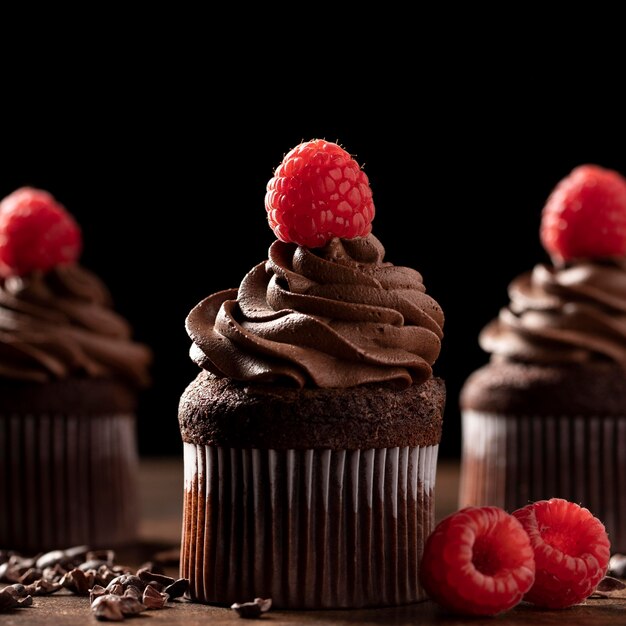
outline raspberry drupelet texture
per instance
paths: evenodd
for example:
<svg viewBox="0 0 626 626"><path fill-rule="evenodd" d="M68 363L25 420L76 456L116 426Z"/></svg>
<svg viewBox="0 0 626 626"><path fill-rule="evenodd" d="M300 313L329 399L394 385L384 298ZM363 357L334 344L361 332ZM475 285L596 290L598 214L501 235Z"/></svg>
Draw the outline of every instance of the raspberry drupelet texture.
<svg viewBox="0 0 626 626"><path fill-rule="evenodd" d="M265 204L269 224L278 239L311 248L321 247L334 237L347 238L364 237L370 233L375 211L368 177L351 155L335 143L317 139L303 143L295 147L286 155L267 185Z"/></svg>
<svg viewBox="0 0 626 626"><path fill-rule="evenodd" d="M544 608L565 608L581 602L591 595L607 571L610 557L610 542L603 524L587 509L563 499L555 498L535 502L515 511L513 515L519 520L529 536L534 553L536 566L535 583L523 599Z"/></svg>
<svg viewBox="0 0 626 626"><path fill-rule="evenodd" d="M574 169L569 175L559 182L549 197L543 210L540 232L542 244L555 263L561 263L576 259L591 259L626 255L626 180L618 172L593 165L583 165Z"/></svg>
<svg viewBox="0 0 626 626"><path fill-rule="evenodd" d="M82 241L80 228L66 209L47 192L39 189L23 187L10 194L0 202L0 275L5 277L12 276L21 276L36 270L47 271L58 265L76 261L81 253Z"/></svg>
<svg viewBox="0 0 626 626"><path fill-rule="evenodd" d="M420 572L420 580L429 597L443 607L457 614L474 615L496 615L517 605L533 584L535 568L533 552L528 535L517 519L499 507L484 506L464 508L441 521L426 541Z"/></svg>

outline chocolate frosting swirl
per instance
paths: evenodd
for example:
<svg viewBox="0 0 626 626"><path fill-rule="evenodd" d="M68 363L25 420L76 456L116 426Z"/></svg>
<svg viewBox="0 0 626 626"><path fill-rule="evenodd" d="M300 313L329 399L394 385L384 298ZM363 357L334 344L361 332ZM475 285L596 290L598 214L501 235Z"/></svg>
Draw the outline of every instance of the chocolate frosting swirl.
<svg viewBox="0 0 626 626"><path fill-rule="evenodd" d="M201 301L188 315L185 325L192 340L191 357L201 367L219 376L244 381L273 381L303 387L348 387L367 383L390 382L401 388L428 380L432 375L432 366L440 352L444 315L438 304L426 294L421 275L415 270L383 261L385 251L378 239L371 236L347 240L335 238L324 247L313 250L277 241L269 248L269 259L253 268L243 279L239 288L218 292Z"/></svg>
<svg viewBox="0 0 626 626"><path fill-rule="evenodd" d="M120 379L138 387L147 385L151 353L148 348L131 340L131 330L127 322L112 310L110 294L102 282L92 273L76 264L57 266L47 273L36 272L20 277L10 277L0 281L0 377L12 379L43 382L72 376Z"/></svg>
<svg viewBox="0 0 626 626"><path fill-rule="evenodd" d="M479 337L480 346L494 356L516 361L532 363L580 363L608 359L626 368L626 258L616 258L599 261L583 261L561 268L541 264L514 280L509 286L510 305L501 310L499 316L484 328Z"/></svg>

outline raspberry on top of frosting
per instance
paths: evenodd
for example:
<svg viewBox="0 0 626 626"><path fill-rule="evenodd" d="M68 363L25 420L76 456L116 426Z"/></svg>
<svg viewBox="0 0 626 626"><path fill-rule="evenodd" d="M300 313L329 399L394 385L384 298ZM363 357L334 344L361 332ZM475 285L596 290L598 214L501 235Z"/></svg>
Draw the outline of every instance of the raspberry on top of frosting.
<svg viewBox="0 0 626 626"><path fill-rule="evenodd" d="M619 173L592 165L582 165L557 184L543 208L540 232L541 240L553 263L540 264L516 278L509 285L510 304L503 308L498 317L485 327L479 337L480 345L495 357L524 363L543 364L547 363L578 364L590 361L611 361L626 368L626 180Z"/></svg>
<svg viewBox="0 0 626 626"><path fill-rule="evenodd" d="M36 270L48 271L59 265L75 262L78 258L82 249L82 238L80 228L69 213L53 196L46 191L29 187L21 187L0 201L0 275L4 276L23 275Z"/></svg>
<svg viewBox="0 0 626 626"><path fill-rule="evenodd" d="M432 376L432 367L440 352L444 316L440 307L426 292L421 275L414 269L396 266L384 260L385 251L380 241L370 233L374 209L368 180L348 154L333 143L316 141L305 143L289 152L269 183L266 198L269 222L278 238L270 247L268 260L258 264L243 279L239 288L218 292L201 301L187 316L186 326L193 343L190 356L200 366L218 376L244 381L269 382L326 388L385 382L402 388L423 382Z"/></svg>
<svg viewBox="0 0 626 626"><path fill-rule="evenodd" d="M619 172L590 164L579 166L557 184L543 208L540 233L542 243L556 265L574 260L614 257L622 257L626 255L626 180Z"/></svg>
<svg viewBox="0 0 626 626"><path fill-rule="evenodd" d="M80 229L68 211L47 191L26 187L15 191L0 202L0 377L22 381L45 382L73 377L121 379L134 387L145 387L150 381L148 369L153 357L149 348L132 340L129 323L114 311L109 291L98 277L77 263L83 245Z"/></svg>
<svg viewBox="0 0 626 626"><path fill-rule="evenodd" d="M375 211L368 177L353 157L337 144L318 139L302 143L291 150L284 158L267 185L265 203L269 224L279 240L313 248L323 246L334 237L348 238L363 237L370 233Z"/></svg>

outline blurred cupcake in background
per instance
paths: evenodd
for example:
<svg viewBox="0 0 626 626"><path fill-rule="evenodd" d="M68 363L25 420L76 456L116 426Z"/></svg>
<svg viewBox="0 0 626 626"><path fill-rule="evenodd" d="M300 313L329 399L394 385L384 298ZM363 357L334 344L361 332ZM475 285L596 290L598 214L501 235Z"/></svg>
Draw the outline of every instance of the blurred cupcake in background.
<svg viewBox="0 0 626 626"><path fill-rule="evenodd" d="M578 167L555 187L543 210L539 236L552 262L538 264L532 271L515 278L509 286L510 303L480 332L479 345L492 356L487 364L470 375L461 392L462 426L462 467L459 505L498 505L511 511L534 501L558 496L582 504L605 523L614 551L626 552L626 343L626 180L618 173L591 164Z"/></svg>
<svg viewBox="0 0 626 626"><path fill-rule="evenodd" d="M46 191L22 187L0 201L0 484L4 485L0 493L0 547L30 552L82 544L98 547L121 546L136 539L138 522L136 416L138 393L149 384L150 349L133 341L128 323L113 310L110 293L100 279L78 263L82 247L81 232L72 215Z"/></svg>

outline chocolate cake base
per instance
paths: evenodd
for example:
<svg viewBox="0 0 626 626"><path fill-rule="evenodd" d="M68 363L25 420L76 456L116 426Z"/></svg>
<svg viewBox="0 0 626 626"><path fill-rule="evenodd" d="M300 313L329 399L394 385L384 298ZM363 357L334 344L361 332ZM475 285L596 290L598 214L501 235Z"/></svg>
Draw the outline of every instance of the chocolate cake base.
<svg viewBox="0 0 626 626"><path fill-rule="evenodd" d="M586 415L590 416L607 415L626 415L626 372L621 366L606 361L567 365L538 365L496 360L471 373L462 389L460 397L461 409L507 415Z"/></svg>
<svg viewBox="0 0 626 626"><path fill-rule="evenodd" d="M183 441L198 444L232 447L274 449L353 449L386 448L401 446L425 446L438 444L441 438L443 413L446 397L444 381L434 377L421 384L402 389L382 384L365 385L351 389L335 388L324 389L283 387L265 384L248 384L228 379L220 379L203 370L183 393L179 406L179 423Z"/></svg>

